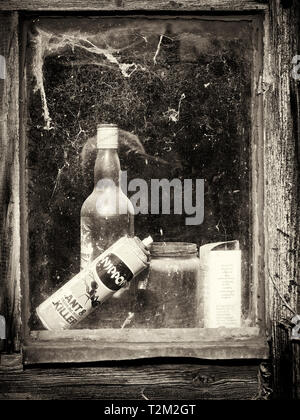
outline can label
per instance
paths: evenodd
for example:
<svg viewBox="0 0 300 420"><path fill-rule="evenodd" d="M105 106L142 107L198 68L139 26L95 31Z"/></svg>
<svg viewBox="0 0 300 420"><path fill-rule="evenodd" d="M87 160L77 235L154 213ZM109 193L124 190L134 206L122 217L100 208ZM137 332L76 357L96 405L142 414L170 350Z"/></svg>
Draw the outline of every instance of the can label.
<svg viewBox="0 0 300 420"><path fill-rule="evenodd" d="M99 256L88 270L80 273L45 302L42 304L44 316L39 314L40 318L44 321L44 325L48 325L52 312L56 314L56 319L59 327L63 328L67 328L75 325L88 315L91 311L100 305L108 298L116 292L127 285L134 275L127 265L114 253L103 253L103 255Z"/></svg>
<svg viewBox="0 0 300 420"><path fill-rule="evenodd" d="M112 253L108 253L110 254L103 255L99 260L96 266L96 271L100 280L101 280L106 287L113 291L117 291L123 287L133 278L133 274L126 264L117 256Z"/></svg>
<svg viewBox="0 0 300 420"><path fill-rule="evenodd" d="M52 306L55 312L61 316L67 325L72 325L76 324L78 320L82 318L87 312L83 305L78 300L74 295L71 290L66 290L59 296L55 297L51 300Z"/></svg>

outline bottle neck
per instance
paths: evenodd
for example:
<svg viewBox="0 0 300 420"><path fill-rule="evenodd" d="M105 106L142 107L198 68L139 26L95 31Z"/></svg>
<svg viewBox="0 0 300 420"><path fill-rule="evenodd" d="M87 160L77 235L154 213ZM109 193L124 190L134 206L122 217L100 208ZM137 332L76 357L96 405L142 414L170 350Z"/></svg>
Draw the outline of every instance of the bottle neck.
<svg viewBox="0 0 300 420"><path fill-rule="evenodd" d="M98 152L95 165L94 172L94 184L96 188L98 182L103 179L108 179L113 181L116 186L119 186L120 180L120 163L118 154L117 149L98 149Z"/></svg>

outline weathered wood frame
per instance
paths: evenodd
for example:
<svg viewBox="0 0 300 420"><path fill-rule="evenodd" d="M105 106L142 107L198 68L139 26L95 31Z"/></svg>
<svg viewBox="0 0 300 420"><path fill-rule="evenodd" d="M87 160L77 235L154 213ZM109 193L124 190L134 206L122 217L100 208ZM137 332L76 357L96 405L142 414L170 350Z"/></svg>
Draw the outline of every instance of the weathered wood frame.
<svg viewBox="0 0 300 420"><path fill-rule="evenodd" d="M160 11L164 10L171 11L224 11L248 11L266 10L268 1L242 0L183 0L181 1L159 0L90 0L84 5L81 0L67 0L63 2L60 0L52 0L48 1L40 0L30 0L26 1L18 0L2 0L0 10L7 11L29 11L34 12L63 11L94 11L98 12L105 11Z"/></svg>
<svg viewBox="0 0 300 420"><path fill-rule="evenodd" d="M258 195L263 205L258 209L256 225L265 231L264 240L258 244L263 253L257 253L253 261L264 271L266 298L266 336L258 335L260 341L256 342L251 331L233 341L218 337L203 344L194 352L195 346L184 340L187 354L182 354L182 348L176 344L178 351L173 352L174 357L183 355L212 358L245 357L262 359L267 356L264 344L268 336L271 347L271 357L273 362L275 391L279 394L283 377L291 383L299 381L299 363L296 358L300 348L291 345L288 332L281 329L282 319L291 319L290 309L297 311L297 289L291 281L297 282L299 271L299 259L297 243L299 237L298 224L298 193L299 137L298 120L292 113L292 106L299 117L299 94L296 81L291 78L291 58L297 54L298 43L294 41L298 26L295 2L284 7L279 0L271 0L267 2L215 0L211 2L202 0L177 2L157 1L89 1L86 7L78 0L64 2L33 0L27 2L3 0L0 5L1 54L6 56L8 68L7 78L1 89L0 121L2 150L0 188L1 218L1 233L5 235L5 245L1 251L1 258L5 258L4 292L6 305L0 311L4 312L9 322L7 351L19 353L24 348L29 362L28 354L34 355L32 362L43 361L36 356L48 348L48 361L56 361L50 358L68 346L72 355L67 361L78 361L78 346L83 355L87 348L93 347L97 354L92 360L104 359L98 339L91 344L90 337L77 337L75 346L74 338L66 335L62 341L58 338L54 345L49 343L49 337L38 336L39 340L34 343L36 335L22 347L21 303L22 293L27 293L26 289L21 291L24 273L24 257L21 253L21 241L26 233L21 227L27 216L23 214L21 220L19 198L24 192L24 180L19 184L19 158L24 159L24 143L19 143L18 138L25 138L24 124L19 125L19 106L24 103L24 93L18 89L23 76L22 65L19 78L19 40L17 36L19 29L17 10L34 12L59 11L155 11L160 10L177 11L251 12L260 11L264 16L264 65L258 88L258 96L263 97L263 113L259 114L263 123L262 142L257 144L254 152L258 170L254 175L254 180L262 172L263 186ZM146 354L146 346L135 341L126 342L120 347L126 349L125 357L147 357L169 355L165 350L165 342L161 341ZM252 341L252 348L260 345L261 352L242 353ZM109 344L105 347L110 359L122 358L111 352L112 348ZM253 290L254 299L261 294L262 290ZM139 351L140 355L130 353L130 349ZM235 351L229 350L237 344Z"/></svg>

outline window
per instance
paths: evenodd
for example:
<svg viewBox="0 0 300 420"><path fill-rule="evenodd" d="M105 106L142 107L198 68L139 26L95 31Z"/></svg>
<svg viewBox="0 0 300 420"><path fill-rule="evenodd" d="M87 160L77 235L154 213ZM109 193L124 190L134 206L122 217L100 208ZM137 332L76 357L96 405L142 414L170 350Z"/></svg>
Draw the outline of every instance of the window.
<svg viewBox="0 0 300 420"><path fill-rule="evenodd" d="M262 180L255 151L260 147L261 134L256 128L258 113L262 112L260 99L257 93L259 75L262 70L262 21L260 15L222 16L148 16L44 18L26 20L28 43L26 50L27 134L25 141L27 159L24 210L28 215L28 302L31 309L27 322L31 336L26 355L29 362L53 360L53 346L62 348L57 360L74 360L62 343L69 339L77 350L76 359L90 360L171 355L210 357L254 357L266 353L260 332L263 325L263 304L256 301L263 288L261 268L258 264L259 242L262 235L258 223L260 208L256 205ZM169 321L156 324L149 322L163 310L148 302L148 306L137 309L138 283L134 281L126 298L108 301L73 330L60 333L42 331L34 309L57 288L79 271L80 241L80 208L93 186L93 169L95 158L95 132L97 123L116 123L122 129L120 151L122 169L127 171L128 180L142 177L149 183L152 178L205 179L205 215L203 224L187 226L185 222L186 215L136 215L134 232L141 237L151 234L156 241L192 242L200 246L208 243L238 240L242 255L242 323L240 328L224 329L205 329L202 322L176 323L172 313L163 313ZM190 301L190 311L197 312L195 296L200 291L190 288L184 303L178 296L179 311L184 311ZM161 292L168 296L170 285L160 282ZM41 354L39 347L41 343L52 350Z"/></svg>

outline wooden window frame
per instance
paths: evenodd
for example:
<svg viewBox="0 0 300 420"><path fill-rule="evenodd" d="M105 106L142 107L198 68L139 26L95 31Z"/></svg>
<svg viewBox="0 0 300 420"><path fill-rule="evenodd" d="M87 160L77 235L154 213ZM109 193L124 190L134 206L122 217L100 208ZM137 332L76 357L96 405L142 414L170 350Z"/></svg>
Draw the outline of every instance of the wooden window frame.
<svg viewBox="0 0 300 420"><path fill-rule="evenodd" d="M297 308L297 293L289 291L289 280L297 271L297 254L291 251L291 243L286 237L298 239L297 220L291 220L297 209L295 189L297 190L297 168L295 164L296 154L290 104L291 91L287 88L290 82L289 60L293 47L290 37L288 13L281 15L282 27L278 27L274 17L279 6L272 1L268 2L215 0L211 1L151 1L117 0L113 2L106 0L90 0L85 7L80 0L62 2L57 0L31 0L26 2L18 0L1 0L0 13L5 12L8 20L6 28L0 30L6 43L3 48L7 55L7 77L3 89L3 97L9 95L10 101L1 104L1 134L5 153L3 157L5 171L0 180L0 193L6 189L4 182L8 180L10 186L5 229L5 244L8 250L8 262L4 280L6 304L5 312L9 325L8 350L23 354L23 363L84 362L169 356L184 357L196 357L204 359L264 359L270 356L267 343L267 338L275 340L280 318L286 315L286 310L279 297L289 293L291 306ZM255 165L252 182L256 186L253 218L255 237L255 250L252 264L257 267L252 295L252 304L256 311L253 317L259 326L225 331L192 330L187 329L159 331L143 330L103 331L68 331L61 333L46 332L29 332L25 320L29 318L28 295L26 242L27 238L27 217L22 201L25 197L26 175L24 178L26 133L25 119L26 109L24 82L25 57L21 55L23 36L19 37L19 12L103 12L157 12L164 10L177 13L184 12L211 13L218 14L227 13L253 16L253 20L263 19L263 54L256 52L263 57L262 71L254 84L256 93L252 107L254 121L252 134L255 139L251 160ZM287 255L288 263L282 264L281 254ZM276 31L281 31L281 41L276 38ZM280 44L278 56L274 57L274 52ZM280 178L281 171L285 171L286 177Z"/></svg>

